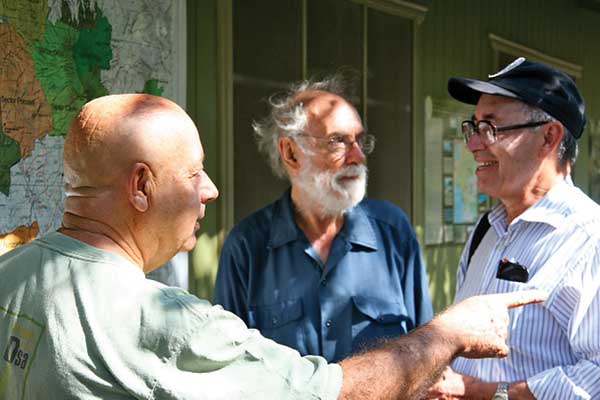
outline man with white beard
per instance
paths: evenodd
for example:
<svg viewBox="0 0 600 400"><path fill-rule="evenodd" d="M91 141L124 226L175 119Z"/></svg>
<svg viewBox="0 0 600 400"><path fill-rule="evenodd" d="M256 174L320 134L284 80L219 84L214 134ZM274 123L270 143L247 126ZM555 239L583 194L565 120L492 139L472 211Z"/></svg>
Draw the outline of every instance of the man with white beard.
<svg viewBox="0 0 600 400"><path fill-rule="evenodd" d="M406 333L431 318L432 310L425 271L414 232L402 210L383 200L365 199L367 177L366 156L374 149L374 137L366 133L356 109L343 97L339 79L331 78L324 81L300 84L278 98L271 98L271 113L265 120L254 124L260 149L267 155L275 174L289 179L291 186L278 200L249 216L232 229L223 246L216 283L214 302L235 313L251 327L259 329L263 335L298 350L302 355L317 354L335 362L379 339Z"/></svg>

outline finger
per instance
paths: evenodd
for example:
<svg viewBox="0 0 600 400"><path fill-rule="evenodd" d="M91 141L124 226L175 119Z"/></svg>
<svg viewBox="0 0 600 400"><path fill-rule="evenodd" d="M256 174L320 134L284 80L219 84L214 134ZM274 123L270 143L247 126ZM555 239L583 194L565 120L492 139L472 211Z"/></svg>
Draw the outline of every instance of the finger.
<svg viewBox="0 0 600 400"><path fill-rule="evenodd" d="M538 303L542 302L546 300L548 296L546 292L542 290L534 289L536 290L530 290L514 292L506 293L494 294L499 302L505 304L508 308L512 308L530 304Z"/></svg>
<svg viewBox="0 0 600 400"><path fill-rule="evenodd" d="M503 358L509 355L509 348L507 344L503 342L499 345L499 347L496 353L496 357L499 358Z"/></svg>

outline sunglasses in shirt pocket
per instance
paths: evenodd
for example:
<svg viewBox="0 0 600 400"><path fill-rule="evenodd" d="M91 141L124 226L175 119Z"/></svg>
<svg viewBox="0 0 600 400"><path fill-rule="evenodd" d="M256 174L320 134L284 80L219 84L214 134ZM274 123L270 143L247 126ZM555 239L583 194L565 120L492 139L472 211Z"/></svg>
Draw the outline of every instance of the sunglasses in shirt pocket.
<svg viewBox="0 0 600 400"><path fill-rule="evenodd" d="M529 279L529 273L528 268L524 266L513 260L509 260L504 257L499 263L496 278L508 281L514 282L527 283Z"/></svg>

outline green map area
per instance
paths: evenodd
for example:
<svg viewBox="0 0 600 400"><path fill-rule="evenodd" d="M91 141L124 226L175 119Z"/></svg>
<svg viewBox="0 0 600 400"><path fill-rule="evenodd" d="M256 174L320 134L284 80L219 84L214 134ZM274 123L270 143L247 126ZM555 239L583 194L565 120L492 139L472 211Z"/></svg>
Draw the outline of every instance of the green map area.
<svg viewBox="0 0 600 400"><path fill-rule="evenodd" d="M20 160L20 155L19 144L14 140L3 133L1 123L0 126L0 192L4 193L7 197L9 195L10 181L10 168Z"/></svg>
<svg viewBox="0 0 600 400"><path fill-rule="evenodd" d="M108 90L101 84L100 75L102 69L109 69L112 56L112 51L110 45L112 28L100 9L96 6L95 10L91 11L89 3L80 5L78 18L74 18L70 13L67 7L63 7L63 18L54 25L48 20L42 40L34 44L34 50L32 54L34 60L36 74L43 88L52 109L52 120L54 128L49 134L55 136L64 136L72 119L83 104L96 97L108 94Z"/></svg>
<svg viewBox="0 0 600 400"><path fill-rule="evenodd" d="M90 9L80 8L79 22L75 24L71 18L71 23L75 28L79 29L79 37L73 49L76 68L79 79L83 84L85 97L89 100L108 94L108 90L101 84L101 69L109 70L112 57L111 40L112 28L107 19L97 5L93 14ZM66 15L63 12L63 20Z"/></svg>
<svg viewBox="0 0 600 400"><path fill-rule="evenodd" d="M52 110L52 120L54 129L49 135L64 135L72 119L77 111L85 102L83 86L78 77L74 60L71 50L78 37L78 32L73 28L60 22L52 24L48 20L42 41L35 43L32 55L34 62L36 75L42 86Z"/></svg>

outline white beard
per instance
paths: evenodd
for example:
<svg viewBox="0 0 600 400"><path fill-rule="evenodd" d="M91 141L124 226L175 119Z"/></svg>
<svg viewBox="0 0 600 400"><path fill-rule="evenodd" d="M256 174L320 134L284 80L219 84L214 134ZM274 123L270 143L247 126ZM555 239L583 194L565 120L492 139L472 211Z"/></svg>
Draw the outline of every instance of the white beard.
<svg viewBox="0 0 600 400"><path fill-rule="evenodd" d="M364 197L366 193L367 178L368 168L363 164L348 166L337 172L333 172L328 170L319 170L310 163L301 169L299 174L293 183L299 190L302 194L302 204L295 204L300 213L305 214L316 213L323 217L341 216L348 210L358 204ZM349 176L357 176L358 178L345 181L342 178Z"/></svg>

